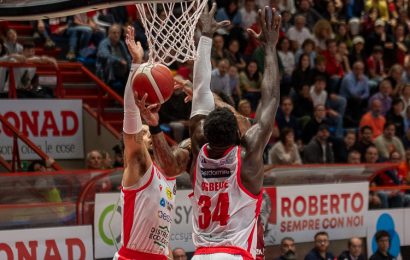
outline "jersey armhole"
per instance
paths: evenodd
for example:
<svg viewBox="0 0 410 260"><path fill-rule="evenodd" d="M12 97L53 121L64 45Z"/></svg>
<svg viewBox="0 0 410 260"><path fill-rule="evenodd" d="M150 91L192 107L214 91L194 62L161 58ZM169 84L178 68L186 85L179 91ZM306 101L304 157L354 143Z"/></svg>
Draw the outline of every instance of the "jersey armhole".
<svg viewBox="0 0 410 260"><path fill-rule="evenodd" d="M262 189L257 196L253 194L248 190L246 188L243 184L241 178L241 169L242 163L241 152L241 148L239 145L237 152L238 163L237 176L237 182L241 190L245 193L251 198L257 200L261 197L262 191Z"/></svg>
<svg viewBox="0 0 410 260"><path fill-rule="evenodd" d="M154 172L154 167L152 163L151 165L144 174L142 178L135 184L127 187L122 184L122 190L125 191L139 191L145 189L151 182L153 178Z"/></svg>

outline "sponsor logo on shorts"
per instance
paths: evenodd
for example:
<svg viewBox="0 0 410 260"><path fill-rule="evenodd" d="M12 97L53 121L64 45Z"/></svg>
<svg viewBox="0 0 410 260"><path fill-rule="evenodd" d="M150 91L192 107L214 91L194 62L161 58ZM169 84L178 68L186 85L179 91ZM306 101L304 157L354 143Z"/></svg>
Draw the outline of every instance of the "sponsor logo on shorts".
<svg viewBox="0 0 410 260"><path fill-rule="evenodd" d="M201 174L203 178L224 178L229 177L231 176L231 172L229 169L220 167L222 168L209 169L205 168L200 168Z"/></svg>

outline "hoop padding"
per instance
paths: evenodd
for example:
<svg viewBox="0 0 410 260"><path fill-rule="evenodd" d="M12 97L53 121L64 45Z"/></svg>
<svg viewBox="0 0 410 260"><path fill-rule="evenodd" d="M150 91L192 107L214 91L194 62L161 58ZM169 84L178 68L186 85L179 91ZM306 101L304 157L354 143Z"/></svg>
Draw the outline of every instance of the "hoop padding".
<svg viewBox="0 0 410 260"><path fill-rule="evenodd" d="M149 47L149 63L160 63L169 65L175 61L184 62L188 60L194 60L196 57L196 52L194 36L198 20L207 2L206 0L188 0L188 1L161 3L156 2L136 4L141 20L145 29Z"/></svg>

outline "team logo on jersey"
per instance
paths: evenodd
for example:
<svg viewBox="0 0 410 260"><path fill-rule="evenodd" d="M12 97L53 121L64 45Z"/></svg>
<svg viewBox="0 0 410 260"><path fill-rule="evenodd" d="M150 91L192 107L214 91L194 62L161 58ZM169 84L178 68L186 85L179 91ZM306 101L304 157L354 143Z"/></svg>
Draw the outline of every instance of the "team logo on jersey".
<svg viewBox="0 0 410 260"><path fill-rule="evenodd" d="M161 198L160 203L161 206L164 207L166 206L166 202L164 198Z"/></svg>
<svg viewBox="0 0 410 260"><path fill-rule="evenodd" d="M224 178L229 177L231 176L231 172L230 169L224 168L223 167L219 168L210 169L204 168L200 168L201 174L203 178Z"/></svg>
<svg viewBox="0 0 410 260"><path fill-rule="evenodd" d="M171 189L168 187L166 189L166 194L169 200L172 200L173 197Z"/></svg>
<svg viewBox="0 0 410 260"><path fill-rule="evenodd" d="M162 185L160 183L159 186L160 191L162 191Z"/></svg>
<svg viewBox="0 0 410 260"><path fill-rule="evenodd" d="M173 193L175 197L176 194L176 184L174 184L173 189Z"/></svg>

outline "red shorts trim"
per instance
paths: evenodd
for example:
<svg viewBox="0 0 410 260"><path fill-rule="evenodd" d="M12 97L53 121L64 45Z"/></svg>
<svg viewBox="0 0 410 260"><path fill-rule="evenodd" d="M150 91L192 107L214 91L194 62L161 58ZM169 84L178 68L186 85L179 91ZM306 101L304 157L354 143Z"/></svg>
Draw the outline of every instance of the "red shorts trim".
<svg viewBox="0 0 410 260"><path fill-rule="evenodd" d="M119 259L123 260L130 259L145 260L143 259L156 260L167 260L167 256L163 255L148 253L142 252L121 247L122 248L118 251L119 257L120 255Z"/></svg>
<svg viewBox="0 0 410 260"><path fill-rule="evenodd" d="M249 252L244 249L238 247L230 246L227 246L223 247L200 247L196 249L195 254L196 255L203 255L219 253L223 253L235 255L240 255L242 256L244 260L254 260L254 258Z"/></svg>

